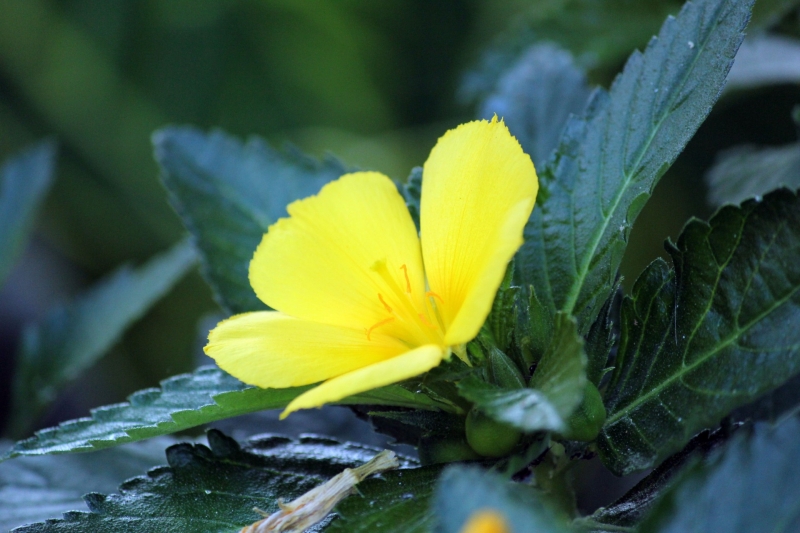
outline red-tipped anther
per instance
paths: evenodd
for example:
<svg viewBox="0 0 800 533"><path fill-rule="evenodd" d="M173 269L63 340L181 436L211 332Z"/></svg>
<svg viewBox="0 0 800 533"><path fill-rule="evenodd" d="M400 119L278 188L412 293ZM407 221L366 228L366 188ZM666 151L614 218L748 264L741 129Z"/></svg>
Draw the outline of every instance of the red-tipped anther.
<svg viewBox="0 0 800 533"><path fill-rule="evenodd" d="M425 296L432 297L439 300L441 303L445 303L444 302L441 296L440 296L436 293L432 291L428 291Z"/></svg>
<svg viewBox="0 0 800 533"><path fill-rule="evenodd" d="M411 292L411 287L410 280L408 275L407 266L404 264L400 266L400 269L403 270L406 282L406 291L409 295Z"/></svg>
<svg viewBox="0 0 800 533"><path fill-rule="evenodd" d="M375 329L388 323L393 321L395 317L390 317L388 318L380 321L375 324L369 328L365 330L366 332L367 340L370 341L371 332Z"/></svg>
<svg viewBox="0 0 800 533"><path fill-rule="evenodd" d="M418 312L418 316L422 322L426 325L431 328L436 329L436 326L429 321L425 316L424 314Z"/></svg>
<svg viewBox="0 0 800 533"><path fill-rule="evenodd" d="M383 305L386 310L390 313L392 313L393 310L392 309L385 301L380 293L379 292L378 297L380 301Z"/></svg>

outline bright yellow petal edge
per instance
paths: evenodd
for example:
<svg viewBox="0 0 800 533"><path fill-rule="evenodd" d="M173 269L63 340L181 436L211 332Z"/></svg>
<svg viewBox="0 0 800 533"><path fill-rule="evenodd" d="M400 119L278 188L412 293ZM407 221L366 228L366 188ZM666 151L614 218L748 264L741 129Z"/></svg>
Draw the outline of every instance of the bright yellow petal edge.
<svg viewBox="0 0 800 533"><path fill-rule="evenodd" d="M447 132L436 144L424 168L421 225L421 243L401 195L388 177L374 172L350 173L326 185L317 195L289 204L289 216L271 226L256 251L250 267L250 281L260 299L278 311L246 313L221 322L210 333L205 351L220 367L246 383L265 388L279 388L323 382L292 401L281 417L299 409L315 407L425 373L451 354L451 347L465 344L475 336L485 320L508 263L522 243L522 232L535 200L538 184L532 162L497 117L491 121L474 121Z"/></svg>

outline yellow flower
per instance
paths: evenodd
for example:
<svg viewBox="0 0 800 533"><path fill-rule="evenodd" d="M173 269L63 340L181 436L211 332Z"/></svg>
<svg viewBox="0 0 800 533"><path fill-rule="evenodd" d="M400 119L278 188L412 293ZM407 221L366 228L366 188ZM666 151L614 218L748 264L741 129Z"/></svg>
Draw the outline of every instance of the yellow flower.
<svg viewBox="0 0 800 533"><path fill-rule="evenodd" d="M538 184L533 163L497 117L491 121L476 121L461 125L441 136L424 166L421 198L420 237L398 189L388 177L372 171L348 174L324 186L319 194L288 205L289 216L271 226L255 252L249 271L250 282L258 298L277 311L245 313L224 321L211 331L205 351L220 367L246 383L268 389L322 383L291 401L282 416L303 408L318 407L358 393L408 379L430 370L476 336L489 312L508 263L523 242L522 231L534 205Z"/></svg>
<svg viewBox="0 0 800 533"><path fill-rule="evenodd" d="M496 511L488 509L483 509L472 514L461 531L461 533L511 533L511 529L503 516Z"/></svg>

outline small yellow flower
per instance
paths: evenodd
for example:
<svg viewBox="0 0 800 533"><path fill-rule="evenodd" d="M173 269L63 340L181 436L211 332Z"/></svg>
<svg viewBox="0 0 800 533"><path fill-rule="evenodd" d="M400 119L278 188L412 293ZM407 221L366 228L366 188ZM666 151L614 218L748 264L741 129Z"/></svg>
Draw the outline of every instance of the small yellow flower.
<svg viewBox="0 0 800 533"><path fill-rule="evenodd" d="M205 351L223 369L244 382L264 388L282 388L323 382L290 402L282 416L299 409L315 407L422 374L450 357L451 351L463 354L463 345L475 337L487 317L508 263L523 242L522 231L535 202L539 185L532 162L502 122L496 119L463 124L441 137L424 164L419 235L401 196L390 178L375 172L350 173L324 186L318 195L291 203L287 208L290 217L278 220L264 236L250 264L249 278L256 295L275 311L244 313L224 321L211 331Z"/></svg>
<svg viewBox="0 0 800 533"><path fill-rule="evenodd" d="M511 533L511 529L503 516L496 511L488 509L483 509L472 514L461 531L461 533Z"/></svg>

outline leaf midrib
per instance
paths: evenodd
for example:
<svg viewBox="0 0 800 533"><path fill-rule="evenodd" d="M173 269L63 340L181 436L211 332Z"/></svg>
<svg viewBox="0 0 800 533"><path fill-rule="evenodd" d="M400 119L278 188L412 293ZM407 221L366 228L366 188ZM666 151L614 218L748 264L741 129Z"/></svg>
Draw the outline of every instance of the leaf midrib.
<svg viewBox="0 0 800 533"><path fill-rule="evenodd" d="M624 194L629 189L632 178L637 172L633 171L625 174L624 185L616 195L609 211L610 215L604 219L595 232L590 245L589 245L581 263L579 275L570 290L562 310L572 314L587 274L590 263L595 254L601 240L618 208ZM671 115L670 110L674 101L680 95L680 90L675 90L666 107L667 110L658 121L655 128L653 128L643 148L640 152L635 163L631 168L638 169L644 156L649 150L656 136L666 119ZM680 89L684 86L702 54L715 30L719 27L719 19L715 17L714 27L708 32L685 75L678 86Z"/></svg>
<svg viewBox="0 0 800 533"><path fill-rule="evenodd" d="M791 299L800 289L800 285L797 285L782 298L763 312L754 317L755 318L731 335L723 342L719 344L712 350L697 358L694 362L687 366L682 366L682 369L674 374L663 382L652 389L647 393L639 397L621 410L608 417L605 426L606 428L611 426L628 413L634 411L638 406L647 401L652 397L659 394L663 389L670 385L676 380L691 372L696 368L706 362L715 355L735 341L765 317Z"/></svg>

